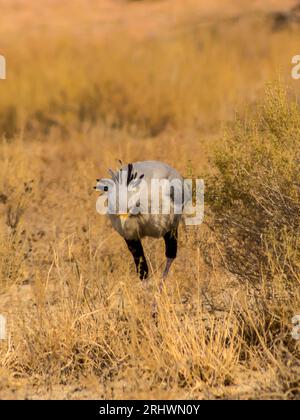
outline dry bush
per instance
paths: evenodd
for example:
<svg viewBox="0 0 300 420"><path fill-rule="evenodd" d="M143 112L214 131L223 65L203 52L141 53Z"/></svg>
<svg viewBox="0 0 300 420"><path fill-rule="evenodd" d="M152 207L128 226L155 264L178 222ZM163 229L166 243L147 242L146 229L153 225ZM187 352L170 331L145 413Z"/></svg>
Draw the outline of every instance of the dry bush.
<svg viewBox="0 0 300 420"><path fill-rule="evenodd" d="M18 139L12 148L10 144L4 141L1 146L0 163L0 213L1 217L0 221L0 225L2 240L0 248L0 285L4 290L17 282L24 269L25 264L30 254L32 248L30 242L27 237L26 226L23 219L24 214L28 207L32 199L33 195L34 183L32 178L34 175L34 165L28 161L27 155L22 139Z"/></svg>
<svg viewBox="0 0 300 420"><path fill-rule="evenodd" d="M267 359L272 359L282 383L281 387L287 397L298 395L299 385L299 349L291 337L290 328L292 317L299 312L300 305L299 282L300 249L299 244L300 212L299 169L300 119L298 104L293 98L289 99L285 90L280 83L276 82L267 87L264 100L256 109L255 114L236 121L228 131L223 141L218 147L213 160L216 172L210 179L207 189L207 196L212 214L211 227L221 257L221 261L230 272L236 275L247 292L247 302L242 300L234 309L235 315L243 327L242 336L248 350L244 353L246 358L257 352Z"/></svg>
<svg viewBox="0 0 300 420"><path fill-rule="evenodd" d="M290 281L299 282L299 268L300 188L299 168L300 148L300 117L298 105L294 100L289 101L286 93L280 84L268 86L264 102L258 107L256 119L237 120L233 127L227 134L213 161L217 172L210 182L208 197L211 208L215 215L215 228L218 232L218 236L225 247L225 253L229 270L247 280L255 281L265 277L281 276L288 286Z"/></svg>

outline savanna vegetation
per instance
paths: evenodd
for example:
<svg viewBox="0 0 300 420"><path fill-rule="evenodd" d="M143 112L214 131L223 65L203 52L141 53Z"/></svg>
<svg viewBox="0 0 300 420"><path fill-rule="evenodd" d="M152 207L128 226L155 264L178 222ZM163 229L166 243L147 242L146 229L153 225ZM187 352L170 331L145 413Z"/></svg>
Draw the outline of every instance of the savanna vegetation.
<svg viewBox="0 0 300 420"><path fill-rule="evenodd" d="M62 3L1 0L0 51L7 60L7 80L0 80L0 311L7 318L7 338L0 341L0 398L242 398L268 398L297 399L300 395L300 341L292 337L292 318L300 312L300 210L300 117L298 99L300 82L291 79L291 58L299 52L300 26L296 19L289 19L278 25L278 11L284 15L297 1L269 1L212 2L200 6L192 0L184 7L174 0L172 9L167 1L96 1L92 12L82 0ZM158 159L173 165L186 176L200 177L205 179L205 220L201 226L181 226L178 257L161 296L157 288L164 259L163 243L149 239L144 243L152 275L147 288L143 288L135 273L126 246L105 218L96 213L94 181L120 158L125 161ZM150 313L154 294L158 302L158 316L155 321Z"/></svg>

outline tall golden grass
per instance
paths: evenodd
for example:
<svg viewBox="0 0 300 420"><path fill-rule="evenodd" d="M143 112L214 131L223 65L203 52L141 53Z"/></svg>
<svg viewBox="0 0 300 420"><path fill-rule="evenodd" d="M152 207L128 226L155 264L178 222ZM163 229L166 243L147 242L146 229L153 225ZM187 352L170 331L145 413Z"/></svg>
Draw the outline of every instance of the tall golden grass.
<svg viewBox="0 0 300 420"><path fill-rule="evenodd" d="M13 30L5 39L5 54L8 65L8 77L0 86L0 235L0 312L7 317L7 340L0 340L0 396L6 398L299 398L299 342L291 337L291 317L300 313L298 218L299 198L296 160L299 147L299 109L294 97L300 85L290 80L291 58L297 51L300 28L296 26L275 31L270 20L260 15L202 25L186 19L172 31L141 39L133 39L121 30L106 38L87 30L80 37L72 38L68 32L20 34ZM182 174L204 177L207 183L208 203L205 224L197 227L181 227L178 257L161 296L157 287L164 258L161 241L145 240L145 247L152 275L146 289L136 277L130 257L122 240L95 210L94 180L105 173L117 157L127 161L159 159L174 165ZM288 95L276 83L264 97L264 84L279 75L289 86ZM246 231L261 227L265 235L257 242ZM254 270L246 269L249 249L256 256ZM288 197L288 209L284 199L274 205L276 188ZM153 295L158 300L158 320L151 318ZM224 139L224 124L231 125ZM267 187L273 188L272 195L266 192ZM243 115L236 121L236 111ZM267 218L270 208L275 214Z"/></svg>

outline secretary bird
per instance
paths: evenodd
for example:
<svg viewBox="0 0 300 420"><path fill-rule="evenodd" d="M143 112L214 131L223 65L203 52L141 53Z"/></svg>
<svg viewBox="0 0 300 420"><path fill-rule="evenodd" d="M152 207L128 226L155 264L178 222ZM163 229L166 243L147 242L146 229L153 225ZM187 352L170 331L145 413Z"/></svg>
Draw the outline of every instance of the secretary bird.
<svg viewBox="0 0 300 420"><path fill-rule="evenodd" d="M173 168L162 162L149 160L123 165L118 171L109 170L111 178L97 179L97 184L94 188L102 193L98 200L101 198L101 203L109 202L105 212L109 218L113 227L124 239L133 257L137 272L141 280L145 280L148 276L149 272L141 241L142 237L164 238L165 245L166 265L162 277L161 288L164 280L167 276L172 263L176 257L177 253L178 228L185 202L190 198L190 192L184 188L183 177ZM121 191L126 193L125 211L120 212L122 198ZM166 211L162 211L162 204L164 200L168 203ZM153 212L153 197L156 197L156 207ZM120 206L116 212L116 204Z"/></svg>

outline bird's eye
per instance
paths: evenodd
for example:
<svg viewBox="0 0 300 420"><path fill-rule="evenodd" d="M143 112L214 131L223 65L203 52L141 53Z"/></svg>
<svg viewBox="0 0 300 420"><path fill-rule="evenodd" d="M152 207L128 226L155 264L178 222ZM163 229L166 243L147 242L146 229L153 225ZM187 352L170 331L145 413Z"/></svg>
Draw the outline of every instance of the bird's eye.
<svg viewBox="0 0 300 420"><path fill-rule="evenodd" d="M107 192L108 190L108 186L104 186L104 191Z"/></svg>

